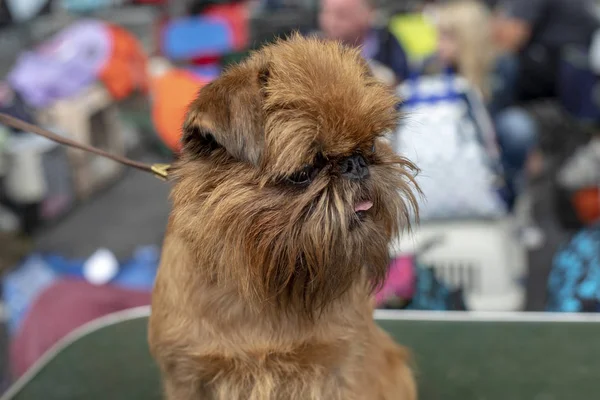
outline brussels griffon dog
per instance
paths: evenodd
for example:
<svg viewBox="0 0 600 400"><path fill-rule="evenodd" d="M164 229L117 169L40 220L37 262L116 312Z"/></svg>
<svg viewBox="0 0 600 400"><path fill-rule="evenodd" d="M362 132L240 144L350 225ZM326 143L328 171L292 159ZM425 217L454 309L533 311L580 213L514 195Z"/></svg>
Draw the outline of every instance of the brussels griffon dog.
<svg viewBox="0 0 600 400"><path fill-rule="evenodd" d="M386 277L388 262L388 241L408 222L414 202L414 165L395 154L382 137L397 125L396 98L373 77L357 50L335 43L296 36L263 48L204 87L190 107L183 128L181 156L174 168L173 204L153 296L149 333L151 350L160 367L167 399L256 400L415 400L416 391L406 352L374 324L371 294Z"/></svg>

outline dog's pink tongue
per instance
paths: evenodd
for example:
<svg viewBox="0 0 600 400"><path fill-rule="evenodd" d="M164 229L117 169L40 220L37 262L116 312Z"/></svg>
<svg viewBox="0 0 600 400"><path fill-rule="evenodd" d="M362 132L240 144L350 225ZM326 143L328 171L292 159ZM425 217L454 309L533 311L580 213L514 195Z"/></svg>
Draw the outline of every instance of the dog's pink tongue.
<svg viewBox="0 0 600 400"><path fill-rule="evenodd" d="M369 201L363 201L365 202L358 203L355 207L355 212L364 211L366 211L370 210L373 206L373 202Z"/></svg>

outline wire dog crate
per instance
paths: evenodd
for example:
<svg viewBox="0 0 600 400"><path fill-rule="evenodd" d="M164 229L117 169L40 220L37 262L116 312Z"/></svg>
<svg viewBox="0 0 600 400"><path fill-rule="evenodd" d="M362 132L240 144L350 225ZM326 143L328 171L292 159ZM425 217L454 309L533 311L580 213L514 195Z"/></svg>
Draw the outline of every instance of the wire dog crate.
<svg viewBox="0 0 600 400"><path fill-rule="evenodd" d="M525 297L525 290L522 284L526 268L526 252L524 247L519 241L514 229L514 225L510 219L488 220L433 222L423 223L410 234L406 234L392 244L391 250L393 257L403 253L419 253L419 248L428 247L419 255L424 264L433 269L437 278L451 289L462 289L465 297L465 302L469 310L480 311L515 311L523 308Z"/></svg>

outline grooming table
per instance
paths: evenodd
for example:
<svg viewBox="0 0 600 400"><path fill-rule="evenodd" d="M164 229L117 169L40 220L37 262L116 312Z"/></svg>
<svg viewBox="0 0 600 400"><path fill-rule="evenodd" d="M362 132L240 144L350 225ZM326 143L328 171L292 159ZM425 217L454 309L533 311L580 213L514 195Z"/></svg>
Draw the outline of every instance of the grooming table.
<svg viewBox="0 0 600 400"><path fill-rule="evenodd" d="M421 400L507 400L586 400L597 397L600 392L600 318L596 316L510 313L448 313L377 311L376 317L381 325L414 352ZM150 308L144 307L113 314L95 321L73 332L48 353L0 399L37 400L67 400L71 399L100 400L162 399L158 370L150 356L147 346L147 319Z"/></svg>
<svg viewBox="0 0 600 400"><path fill-rule="evenodd" d="M600 397L600 317L580 314L514 313L418 312L380 311L375 314L381 326L393 335L395 339L410 348L414 356L421 400L586 400Z"/></svg>

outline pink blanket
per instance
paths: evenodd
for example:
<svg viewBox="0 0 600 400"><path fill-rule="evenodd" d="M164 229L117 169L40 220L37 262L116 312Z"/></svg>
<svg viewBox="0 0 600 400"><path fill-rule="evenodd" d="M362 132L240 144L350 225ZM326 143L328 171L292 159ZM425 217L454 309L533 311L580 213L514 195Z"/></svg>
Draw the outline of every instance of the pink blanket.
<svg viewBox="0 0 600 400"><path fill-rule="evenodd" d="M82 280L65 279L56 282L45 290L34 302L25 319L10 346L10 358L13 375L16 379L28 370L42 355L67 334L84 324L108 314L126 309L150 304L150 292L129 290L108 285L102 286L94 286Z"/></svg>

